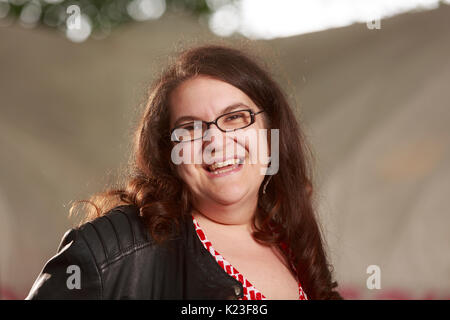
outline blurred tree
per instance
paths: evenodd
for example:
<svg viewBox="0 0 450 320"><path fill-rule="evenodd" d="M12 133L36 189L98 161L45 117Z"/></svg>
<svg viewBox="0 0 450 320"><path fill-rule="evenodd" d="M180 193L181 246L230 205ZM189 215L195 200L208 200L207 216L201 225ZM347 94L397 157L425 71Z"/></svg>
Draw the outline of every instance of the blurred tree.
<svg viewBox="0 0 450 320"><path fill-rule="evenodd" d="M67 31L69 20L79 27L81 23L89 24L89 31L86 38L91 34L95 36L102 37L107 36L115 27L134 21L142 21L159 18L163 14L168 11L176 12L183 11L198 17L202 15L209 15L221 6L236 1L234 0L0 0L0 20L18 21L25 26L33 27L37 25L42 25L51 28Z"/></svg>

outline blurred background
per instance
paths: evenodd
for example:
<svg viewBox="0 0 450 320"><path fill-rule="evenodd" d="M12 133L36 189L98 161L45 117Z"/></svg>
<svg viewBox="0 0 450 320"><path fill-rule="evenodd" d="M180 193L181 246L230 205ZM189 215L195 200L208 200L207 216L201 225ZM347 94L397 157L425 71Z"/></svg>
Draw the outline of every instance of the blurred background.
<svg viewBox="0 0 450 320"><path fill-rule="evenodd" d="M270 72L286 91L312 147L315 157L317 206L341 294L348 299L450 299L450 293L450 102L450 1L424 0L313 0L307 1L269 0L86 0L74 1L0 0L0 299L23 299L47 260L54 255L62 235L77 222L67 217L71 203L102 190L124 170L130 154L130 137L148 86L177 50L194 45L208 43L244 43L270 67ZM368 287L368 266L379 266L380 288Z"/></svg>

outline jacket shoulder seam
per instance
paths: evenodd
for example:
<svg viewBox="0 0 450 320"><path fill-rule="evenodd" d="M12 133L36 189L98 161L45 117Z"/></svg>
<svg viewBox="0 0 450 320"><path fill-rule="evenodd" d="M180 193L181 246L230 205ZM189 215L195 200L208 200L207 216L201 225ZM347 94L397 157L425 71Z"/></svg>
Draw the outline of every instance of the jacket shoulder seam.
<svg viewBox="0 0 450 320"><path fill-rule="evenodd" d="M105 244L103 240L100 232L93 221L91 221L86 224L90 225L93 228L95 233L97 236L98 240L100 243L103 250L104 255L106 260L108 259L108 255L107 250L105 246ZM98 258L100 257L96 257L94 254L94 257ZM86 238L84 238L86 241L87 242ZM101 216L100 218L102 218Z"/></svg>
<svg viewBox="0 0 450 320"><path fill-rule="evenodd" d="M153 245L153 243L151 242L142 242L133 245L129 247L114 257L112 257L102 264L99 268L102 272L108 267L113 264L121 260L125 257L132 254L137 252L149 246Z"/></svg>
<svg viewBox="0 0 450 320"><path fill-rule="evenodd" d="M120 253L122 250L122 244L121 244L119 235L116 229L116 228L111 220L111 218L106 215L104 216L109 223L110 223L111 227L113 230L114 234L115 234L118 245L119 251Z"/></svg>
<svg viewBox="0 0 450 320"><path fill-rule="evenodd" d="M97 272L99 276L100 282L100 300L103 299L103 287L104 287L103 283L103 279L101 271L101 269L98 264L94 254L88 242L85 238L83 234L83 232L79 232L81 238L88 248L89 252L90 252L95 264L96 268L97 268Z"/></svg>

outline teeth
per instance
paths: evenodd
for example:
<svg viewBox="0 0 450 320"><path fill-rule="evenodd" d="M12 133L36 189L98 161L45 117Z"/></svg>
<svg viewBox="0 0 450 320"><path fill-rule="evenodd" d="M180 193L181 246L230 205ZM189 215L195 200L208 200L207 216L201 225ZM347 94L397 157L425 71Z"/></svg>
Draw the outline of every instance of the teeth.
<svg viewBox="0 0 450 320"><path fill-rule="evenodd" d="M211 165L207 167L211 170L209 171L215 171L216 169L230 165L237 164L241 164L242 162L242 160L240 159L229 159L223 162L218 162Z"/></svg>

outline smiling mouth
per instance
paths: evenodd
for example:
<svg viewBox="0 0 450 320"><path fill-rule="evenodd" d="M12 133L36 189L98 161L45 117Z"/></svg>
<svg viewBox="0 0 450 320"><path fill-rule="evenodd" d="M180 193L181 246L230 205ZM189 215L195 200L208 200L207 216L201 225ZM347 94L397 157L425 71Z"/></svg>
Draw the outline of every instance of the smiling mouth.
<svg viewBox="0 0 450 320"><path fill-rule="evenodd" d="M229 159L225 161L221 162L217 162L211 165L208 165L204 166L205 170L206 170L214 174L218 174L227 172L235 169L244 163L244 159L239 159L235 158L233 159Z"/></svg>

